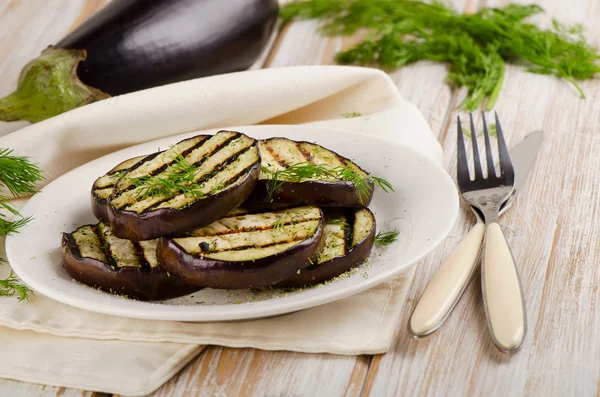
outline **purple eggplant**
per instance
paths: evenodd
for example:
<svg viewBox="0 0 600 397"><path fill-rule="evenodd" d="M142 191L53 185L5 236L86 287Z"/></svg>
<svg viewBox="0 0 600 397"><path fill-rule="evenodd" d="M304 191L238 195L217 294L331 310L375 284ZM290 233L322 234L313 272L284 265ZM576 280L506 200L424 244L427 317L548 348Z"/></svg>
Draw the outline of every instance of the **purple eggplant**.
<svg viewBox="0 0 600 397"><path fill-rule="evenodd" d="M41 56L28 63L22 70L17 90L12 94L0 100L0 121L28 120L35 122L104 98L189 79L244 70L253 64L266 46L278 15L278 0L114 0L53 46L43 51Z"/></svg>
<svg viewBox="0 0 600 397"><path fill-rule="evenodd" d="M237 213L228 215L203 228L197 229L182 237L160 237L157 254L160 266L188 283L201 287L228 289L260 288L270 286L286 279L315 262L315 256L323 241L325 223L322 211L317 207L297 207L279 211L242 214Z"/></svg>

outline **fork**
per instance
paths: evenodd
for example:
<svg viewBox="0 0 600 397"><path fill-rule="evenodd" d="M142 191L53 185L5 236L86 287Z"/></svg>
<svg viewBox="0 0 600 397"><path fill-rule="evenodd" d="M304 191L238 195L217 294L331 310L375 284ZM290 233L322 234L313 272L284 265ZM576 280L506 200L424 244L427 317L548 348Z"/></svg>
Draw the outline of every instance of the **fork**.
<svg viewBox="0 0 600 397"><path fill-rule="evenodd" d="M499 214L501 206L511 195L514 182L514 172L497 113L495 114L500 170L500 176L496 174L490 138L484 113L483 120L487 170L487 177L484 178L476 139L472 140L474 164L474 179L471 180L460 118L458 118L457 155L457 182L463 198L472 206L480 211L485 221L485 235L481 276L484 305L488 326L493 342L501 351L509 352L518 350L522 345L526 332L526 313L521 282L513 255L499 222Z"/></svg>

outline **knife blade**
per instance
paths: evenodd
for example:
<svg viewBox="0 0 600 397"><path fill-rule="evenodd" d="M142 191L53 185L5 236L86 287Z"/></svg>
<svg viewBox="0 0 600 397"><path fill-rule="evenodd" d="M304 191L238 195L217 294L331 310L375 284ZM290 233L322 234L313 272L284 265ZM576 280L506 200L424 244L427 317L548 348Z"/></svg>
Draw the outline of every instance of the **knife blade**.
<svg viewBox="0 0 600 397"><path fill-rule="evenodd" d="M544 137L544 132L540 130L528 134L522 141L509 151L510 156L515 173L513 196L517 194L532 169L542 144Z"/></svg>
<svg viewBox="0 0 600 397"><path fill-rule="evenodd" d="M473 275L482 245L485 228L478 211L474 209L478 222L439 268L428 285L412 313L408 325L408 332L416 339L432 334L440 327L456 305ZM502 206L500 213L505 212L511 205L518 191L520 191L535 162L543 141L544 135L543 131L536 131L529 134L518 144L509 151L515 174L515 180L513 192L509 198Z"/></svg>

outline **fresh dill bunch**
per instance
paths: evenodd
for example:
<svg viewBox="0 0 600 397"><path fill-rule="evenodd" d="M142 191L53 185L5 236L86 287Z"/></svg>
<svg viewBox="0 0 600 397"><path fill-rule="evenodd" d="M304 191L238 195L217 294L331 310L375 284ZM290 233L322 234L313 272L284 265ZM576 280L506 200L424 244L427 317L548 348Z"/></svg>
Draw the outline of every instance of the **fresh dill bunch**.
<svg viewBox="0 0 600 397"><path fill-rule="evenodd" d="M306 179L311 179L341 181L346 181L350 182L354 185L358 192L360 203L372 192L373 188L371 183L382 188L386 193L393 190L392 185L384 179L371 176L363 176L351 167L351 163L347 162L346 166L338 166L331 168L324 165L318 165L308 162L299 162L291 165L285 168L272 171L265 167L262 167L262 171L268 175L267 187L269 199L272 199L273 193L287 181L294 182L299 182Z"/></svg>
<svg viewBox="0 0 600 397"><path fill-rule="evenodd" d="M528 72L554 75L570 82L585 97L577 82L594 77L600 70L599 60L600 56L595 48L584 40L580 24L570 27L554 21L552 29L546 30L523 20L544 10L536 5L522 5L510 4L501 8L484 8L474 14L461 14L441 1L426 2L414 0L304 0L284 5L280 14L285 22L296 18L325 20L322 30L327 35L348 35L365 28L369 33L367 38L353 47L336 55L336 60L341 63L379 66L385 69L392 69L423 60L428 60L446 63L449 69L447 79L451 85L467 88L468 94L461 106L467 110L475 110L487 99L486 109L492 109L503 83L506 62L522 65Z"/></svg>
<svg viewBox="0 0 600 397"><path fill-rule="evenodd" d="M374 244L378 246L387 246L397 241L400 231L396 229L394 229L394 230L386 232L378 232L374 240Z"/></svg>
<svg viewBox="0 0 600 397"><path fill-rule="evenodd" d="M18 295L19 302L29 300L30 294L33 295L33 291L25 285L21 284L11 269L9 276L5 279L0 280L0 296L11 296Z"/></svg>
<svg viewBox="0 0 600 397"><path fill-rule="evenodd" d="M24 156L16 156L12 154L13 150L5 148L0 148L0 185L6 187L11 193L15 197L36 193L37 191L35 187L36 183L43 179L41 171L39 167Z"/></svg>
<svg viewBox="0 0 600 397"><path fill-rule="evenodd" d="M15 197L37 193L36 184L43 179L41 170L38 166L30 161L28 157L22 156L15 156L12 149L0 148L0 187L6 189ZM15 207L10 203L11 198L6 195L0 195L0 207L12 214L15 218L11 221L7 220L6 214L0 212L0 236L4 237L10 234L18 233L20 229L33 219L30 217L23 217ZM12 271L11 271L7 279L0 280L0 296L8 296L19 295L19 301L27 300L33 292L26 286L20 283ZM6 261L3 257L0 261Z"/></svg>

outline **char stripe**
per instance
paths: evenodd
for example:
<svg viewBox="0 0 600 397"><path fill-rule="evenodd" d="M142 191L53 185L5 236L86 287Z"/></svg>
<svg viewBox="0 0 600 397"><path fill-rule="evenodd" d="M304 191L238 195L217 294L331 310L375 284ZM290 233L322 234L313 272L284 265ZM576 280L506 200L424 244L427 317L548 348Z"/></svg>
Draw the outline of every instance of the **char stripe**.
<svg viewBox="0 0 600 397"><path fill-rule="evenodd" d="M344 252L346 256L353 247L353 239L355 223L355 213L353 209L346 209L345 211L347 227L344 228Z"/></svg>
<svg viewBox="0 0 600 397"><path fill-rule="evenodd" d="M226 231L208 235L204 236L196 236L199 237L217 237L226 235L230 235L242 233L247 232L258 231L271 230L276 228L271 223L271 225L259 227L246 227L239 229ZM282 223L280 227L288 226L293 225L298 225L309 222L313 221L317 221L322 218L318 217L314 218L303 219L299 221ZM226 219L225 217L221 219Z"/></svg>
<svg viewBox="0 0 600 397"><path fill-rule="evenodd" d="M211 152L206 154L198 161L192 164L193 166L198 167L203 163L211 156L226 146L227 146L234 140L240 137L241 135L240 133L236 133L235 135L227 139L215 147ZM185 157L197 148L193 147L195 148L189 149L181 154ZM204 146L202 145L210 139L205 139L199 147Z"/></svg>
<svg viewBox="0 0 600 397"><path fill-rule="evenodd" d="M238 133L237 134L218 145L209 153L204 156L197 162L192 165L198 167L204 162L212 155L235 139L242 135ZM190 148L180 153L184 157L188 155L188 154L204 145L209 139L209 137L199 142ZM166 164L165 164L148 174L149 177L155 176L160 174L168 168L174 162L172 161ZM110 199L114 199L120 197L120 195L128 191L135 189L136 186L133 184L124 189L119 191ZM158 154L165 152L163 151L156 153L152 158L148 158L144 161L138 163L138 168L141 164L154 159ZM133 168L128 170L129 171L133 170Z"/></svg>
<svg viewBox="0 0 600 397"><path fill-rule="evenodd" d="M81 251L79 246L76 242L74 238L72 233L67 233L66 236L69 245L71 249L71 250L75 250L77 251L73 253L74 255L80 257L78 258L82 258L82 256Z"/></svg>
<svg viewBox="0 0 600 397"><path fill-rule="evenodd" d="M211 250L207 252L207 254L218 253L228 252L233 251L240 251L248 249L256 249L267 248L273 246L287 244L293 242L303 241L307 238L300 238L296 239L293 239L285 241L279 242L270 243L262 245L256 244L252 244L221 250Z"/></svg>
<svg viewBox="0 0 600 397"><path fill-rule="evenodd" d="M224 186L228 186L232 185L238 181L241 178L252 168L258 163L261 161L259 160L258 160L245 168L238 173L234 175L225 182L224 181Z"/></svg>
<svg viewBox="0 0 600 397"><path fill-rule="evenodd" d="M240 156L255 146L256 145L252 145L247 148L226 159L226 160L219 164L210 172L191 185L198 185L203 183L214 177L228 165L234 161ZM144 211L152 210L157 207L161 204L174 198L172 197L167 197L159 201L144 209ZM225 188L229 186L230 185L225 185ZM244 171L248 169L247 167ZM181 194L181 191L178 193Z"/></svg>
<svg viewBox="0 0 600 397"><path fill-rule="evenodd" d="M295 145L296 147L308 163L310 163L314 165L316 165L314 162L312 157L310 153L305 150L302 146L300 142L295 142Z"/></svg>
<svg viewBox="0 0 600 397"><path fill-rule="evenodd" d="M282 159L279 156L273 149L269 144L269 143L268 139L267 141L264 141L264 146L266 149L279 164L280 165L285 168L287 168L289 167L287 163Z"/></svg>
<svg viewBox="0 0 600 397"><path fill-rule="evenodd" d="M106 264L113 270L118 269L117 262L113 256L109 244L104 237L104 234L100 231L99 226L101 224L96 224L92 229L96 234L101 244L100 248L104 254L107 259L108 263Z"/></svg>
<svg viewBox="0 0 600 397"><path fill-rule="evenodd" d="M141 268L142 272L150 272L152 269L145 255L145 251L141 245L138 241L132 241L132 242L140 260Z"/></svg>

